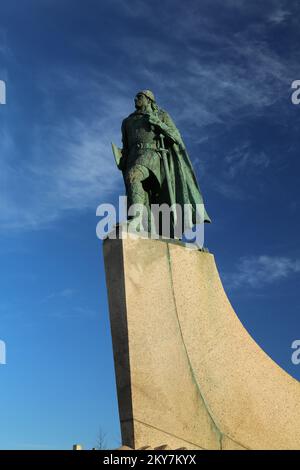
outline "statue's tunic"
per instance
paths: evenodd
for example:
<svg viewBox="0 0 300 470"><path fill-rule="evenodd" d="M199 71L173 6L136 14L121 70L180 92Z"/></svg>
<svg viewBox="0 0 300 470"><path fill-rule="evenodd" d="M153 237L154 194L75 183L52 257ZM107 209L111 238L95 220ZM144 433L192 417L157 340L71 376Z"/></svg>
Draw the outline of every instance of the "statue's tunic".
<svg viewBox="0 0 300 470"><path fill-rule="evenodd" d="M136 164L142 165L149 169L153 173L160 184L161 184L161 158L157 149L160 147L158 135L153 125L148 122L148 117L144 113L138 112L134 112L125 119L122 124L123 153L126 163L126 173Z"/></svg>

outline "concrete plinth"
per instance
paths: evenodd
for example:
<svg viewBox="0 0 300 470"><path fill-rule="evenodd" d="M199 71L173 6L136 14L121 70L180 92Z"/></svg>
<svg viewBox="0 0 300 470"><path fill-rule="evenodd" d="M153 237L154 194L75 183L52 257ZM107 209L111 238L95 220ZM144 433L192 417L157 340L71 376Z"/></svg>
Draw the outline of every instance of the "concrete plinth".
<svg viewBox="0 0 300 470"><path fill-rule="evenodd" d="M248 334L235 314L223 289L215 263L213 255L187 248L184 244L145 239L130 235L126 240L104 240L104 253L117 386L123 445L138 448L145 446L156 447L164 444L172 448L185 447L189 449L300 449L300 384L270 359Z"/></svg>

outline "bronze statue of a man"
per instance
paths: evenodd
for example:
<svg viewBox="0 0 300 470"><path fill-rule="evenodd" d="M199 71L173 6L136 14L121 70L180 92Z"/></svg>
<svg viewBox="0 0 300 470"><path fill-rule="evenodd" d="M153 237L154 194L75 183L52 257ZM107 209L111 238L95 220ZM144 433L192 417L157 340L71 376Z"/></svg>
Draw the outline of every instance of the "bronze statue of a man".
<svg viewBox="0 0 300 470"><path fill-rule="evenodd" d="M122 121L122 136L123 148L120 152L113 144L113 149L119 170L122 170L128 199L128 208L134 204L142 204L149 209L152 204L161 204L165 203L169 205L177 204L183 207L188 204L191 208L190 228L197 222L196 213L197 206L202 206L203 222L211 222L203 204L203 199L190 160L179 132L168 113L157 106L153 93L149 90L144 90L137 93L134 101L136 110Z"/></svg>

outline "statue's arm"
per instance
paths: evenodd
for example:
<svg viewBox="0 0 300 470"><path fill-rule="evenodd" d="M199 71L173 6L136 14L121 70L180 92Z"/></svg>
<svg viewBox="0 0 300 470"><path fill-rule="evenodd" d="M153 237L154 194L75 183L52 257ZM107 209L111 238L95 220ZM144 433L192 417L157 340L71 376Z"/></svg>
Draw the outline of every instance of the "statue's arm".
<svg viewBox="0 0 300 470"><path fill-rule="evenodd" d="M170 116L167 112L163 111L159 115L157 119L153 118L150 118L150 122L151 122L156 125L165 136L169 138L172 142L177 144L182 147L184 147L184 144L181 137L180 133L177 128L175 124Z"/></svg>

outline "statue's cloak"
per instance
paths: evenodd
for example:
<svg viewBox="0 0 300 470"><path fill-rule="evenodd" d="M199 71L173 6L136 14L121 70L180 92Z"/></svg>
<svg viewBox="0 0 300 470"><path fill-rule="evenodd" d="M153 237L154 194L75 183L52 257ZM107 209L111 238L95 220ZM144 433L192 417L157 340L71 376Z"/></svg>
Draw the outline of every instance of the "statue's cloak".
<svg viewBox="0 0 300 470"><path fill-rule="evenodd" d="M212 222L206 211L201 193L190 159L180 134L168 113L161 109L157 112L159 119L163 122L162 130L165 137L165 148L168 149L168 158L170 177L170 182L173 189L173 193L175 197L175 203L180 205L183 209L185 204L189 204L192 211L192 217L190 222L190 226L186 224L185 229L190 228L197 223L202 222ZM160 203L166 202L171 203L167 186L167 182L165 178L158 196ZM161 171L165 174L162 160L161 163L162 167ZM196 216L197 207L200 218ZM150 204L152 198L150 196Z"/></svg>

